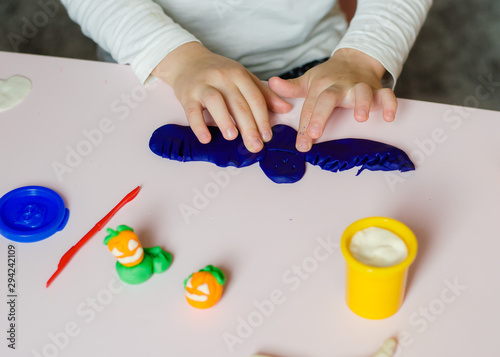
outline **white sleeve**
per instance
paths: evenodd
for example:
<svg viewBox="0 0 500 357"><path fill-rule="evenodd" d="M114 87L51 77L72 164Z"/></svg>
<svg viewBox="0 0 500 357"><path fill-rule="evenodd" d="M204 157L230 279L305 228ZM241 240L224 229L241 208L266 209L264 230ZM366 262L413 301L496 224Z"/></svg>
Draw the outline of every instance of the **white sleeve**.
<svg viewBox="0 0 500 357"><path fill-rule="evenodd" d="M70 17L80 25L84 34L90 37L104 49L109 52L118 63L125 64L130 64L132 69L142 83L146 83L152 71L166 55L176 48L185 43L195 41L199 42L194 35L186 31L165 14L162 8L151 0L61 0L68 11Z"/></svg>
<svg viewBox="0 0 500 357"><path fill-rule="evenodd" d="M394 88L397 79L401 72L404 63L432 4L432 0L358 0L356 12L346 33L334 51L343 48L352 48L363 52L378 60L386 69L390 76L385 76L382 80L384 87Z"/></svg>

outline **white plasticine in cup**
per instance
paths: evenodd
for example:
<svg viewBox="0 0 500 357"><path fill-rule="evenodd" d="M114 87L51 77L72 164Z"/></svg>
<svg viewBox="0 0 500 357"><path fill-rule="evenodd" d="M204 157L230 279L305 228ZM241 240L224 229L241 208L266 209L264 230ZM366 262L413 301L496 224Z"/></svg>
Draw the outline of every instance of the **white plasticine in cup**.
<svg viewBox="0 0 500 357"><path fill-rule="evenodd" d="M407 258L408 254L408 250L404 241L395 234L385 229L377 227L369 227L355 233L351 239L349 249L355 259L364 264L375 267L388 267L398 264Z"/></svg>
<svg viewBox="0 0 500 357"><path fill-rule="evenodd" d="M32 88L32 83L28 78L17 75L13 75L6 80L0 79L0 112L8 110L22 102L24 98L28 95Z"/></svg>

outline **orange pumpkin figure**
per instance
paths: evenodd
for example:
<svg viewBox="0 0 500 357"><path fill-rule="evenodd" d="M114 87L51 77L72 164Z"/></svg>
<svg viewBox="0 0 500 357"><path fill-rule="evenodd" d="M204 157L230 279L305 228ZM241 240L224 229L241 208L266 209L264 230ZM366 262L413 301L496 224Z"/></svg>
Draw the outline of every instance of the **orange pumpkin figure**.
<svg viewBox="0 0 500 357"><path fill-rule="evenodd" d="M172 262L172 254L164 250L158 246L150 248L143 248L137 236L131 227L121 225L115 230L107 228L108 236L104 239L104 243L115 257L117 259L116 268L119 278L123 281L129 284L140 284L146 281L155 273L162 273L168 269Z"/></svg>
<svg viewBox="0 0 500 357"><path fill-rule="evenodd" d="M144 251L138 238L131 227L123 225L119 225L116 230L107 229L108 235L103 243L107 244L108 248L118 261L125 267L132 267L141 263L144 257Z"/></svg>
<svg viewBox="0 0 500 357"><path fill-rule="evenodd" d="M211 265L208 266L195 273L191 274L184 282L186 299L191 306L202 309L211 307L218 302L222 294L225 281L225 277L222 271L218 268Z"/></svg>

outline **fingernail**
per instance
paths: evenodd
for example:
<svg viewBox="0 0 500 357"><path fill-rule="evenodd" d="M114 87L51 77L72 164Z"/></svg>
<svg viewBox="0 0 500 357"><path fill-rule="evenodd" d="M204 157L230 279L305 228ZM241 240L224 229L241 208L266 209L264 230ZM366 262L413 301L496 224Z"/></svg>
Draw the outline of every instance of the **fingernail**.
<svg viewBox="0 0 500 357"><path fill-rule="evenodd" d="M234 128L230 128L227 130L227 134L228 138L232 139L236 138L236 137L238 134L237 130Z"/></svg>
<svg viewBox="0 0 500 357"><path fill-rule="evenodd" d="M306 140L299 140L297 143L297 149L302 152L304 152L309 151L309 142Z"/></svg>
<svg viewBox="0 0 500 357"><path fill-rule="evenodd" d="M359 109L361 110L358 110L358 117L362 118L363 119L367 117L367 111L363 109Z"/></svg>
<svg viewBox="0 0 500 357"><path fill-rule="evenodd" d="M269 129L268 131L264 131L264 133L262 135L264 142L267 142L271 140L272 136L272 133Z"/></svg>
<svg viewBox="0 0 500 357"><path fill-rule="evenodd" d="M319 125L315 123L310 126L309 131L310 134L316 137L320 135L320 129Z"/></svg>
<svg viewBox="0 0 500 357"><path fill-rule="evenodd" d="M207 134L202 134L200 137L200 142L205 144L210 142L211 139L209 135Z"/></svg>
<svg viewBox="0 0 500 357"><path fill-rule="evenodd" d="M256 137L252 137L251 139L250 137L250 143L251 147L255 149L256 150L261 150L263 146L263 143L261 139Z"/></svg>

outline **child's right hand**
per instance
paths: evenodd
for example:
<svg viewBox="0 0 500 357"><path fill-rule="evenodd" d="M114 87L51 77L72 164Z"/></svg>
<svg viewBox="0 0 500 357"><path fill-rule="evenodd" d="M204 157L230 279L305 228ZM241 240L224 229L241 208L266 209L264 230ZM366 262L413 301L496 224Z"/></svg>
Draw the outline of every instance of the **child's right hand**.
<svg viewBox="0 0 500 357"><path fill-rule="evenodd" d="M237 127L240 131L246 148L252 152L259 152L263 147L263 142L270 141L272 134L268 114L268 109L274 112L281 113L289 112L291 105L282 99L239 63L233 60L213 53L197 42L190 42L179 47L167 55L153 71L153 75L159 78L171 86L184 109L190 126L200 142L207 143L212 139L203 116L203 109L207 109L220 129L225 139L232 140L236 138L238 134Z"/></svg>
<svg viewBox="0 0 500 357"><path fill-rule="evenodd" d="M321 137L327 122L336 107L352 108L355 120L362 122L367 120L370 110L383 110L383 117L385 121L389 122L394 120L398 102L392 90L388 88L382 88L381 80L387 69L376 59L358 50L347 48L343 48L336 51L329 60L310 69L303 75L297 78L285 80L278 77L269 78L269 87L281 96L290 98L299 97L305 98L300 117L296 145L297 151L306 152L310 150L314 141Z"/></svg>

